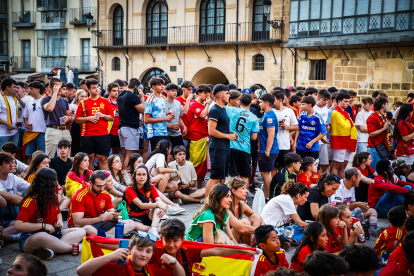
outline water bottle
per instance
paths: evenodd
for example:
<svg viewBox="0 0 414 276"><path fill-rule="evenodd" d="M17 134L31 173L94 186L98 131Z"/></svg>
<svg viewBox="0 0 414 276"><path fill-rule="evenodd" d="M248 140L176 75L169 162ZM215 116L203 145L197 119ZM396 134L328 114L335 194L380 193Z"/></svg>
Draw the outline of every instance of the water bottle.
<svg viewBox="0 0 414 276"><path fill-rule="evenodd" d="M353 212L353 217L360 220L360 221L364 221L363 212L361 208L358 207L354 209Z"/></svg>
<svg viewBox="0 0 414 276"><path fill-rule="evenodd" d="M378 233L377 230L377 224L378 220L376 216L376 214L375 216L374 214L370 216L369 220L370 228L369 230L370 236L375 237L377 237Z"/></svg>
<svg viewBox="0 0 414 276"><path fill-rule="evenodd" d="M124 235L124 224L122 222L122 216L118 216L118 222L115 226L115 238L119 238L122 239Z"/></svg>

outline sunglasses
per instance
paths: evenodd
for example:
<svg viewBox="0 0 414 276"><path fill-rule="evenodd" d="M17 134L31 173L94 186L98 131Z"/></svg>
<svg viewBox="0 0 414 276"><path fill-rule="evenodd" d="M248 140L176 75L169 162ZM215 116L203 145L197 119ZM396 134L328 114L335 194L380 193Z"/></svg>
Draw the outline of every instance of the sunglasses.
<svg viewBox="0 0 414 276"><path fill-rule="evenodd" d="M148 236L149 236L150 240L153 240L151 241L156 242L158 238L158 237L150 233L145 232L141 231L138 231L138 236L144 238Z"/></svg>

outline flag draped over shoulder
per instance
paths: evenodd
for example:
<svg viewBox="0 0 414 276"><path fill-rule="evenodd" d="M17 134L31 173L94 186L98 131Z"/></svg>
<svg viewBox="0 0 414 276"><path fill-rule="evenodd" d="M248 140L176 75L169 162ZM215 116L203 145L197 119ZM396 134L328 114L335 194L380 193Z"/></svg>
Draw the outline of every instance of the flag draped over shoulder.
<svg viewBox="0 0 414 276"><path fill-rule="evenodd" d="M84 181L83 181L78 177L74 171L70 171L72 172L69 172L66 178L66 182L65 186L66 192L66 196L70 198L80 189L84 187L88 186L88 182ZM92 173L92 170L88 170L89 177Z"/></svg>
<svg viewBox="0 0 414 276"><path fill-rule="evenodd" d="M206 137L196 141L190 141L189 151L190 153L190 157L189 161L192 162L195 168L198 177L203 177L206 175L207 171L207 137Z"/></svg>
<svg viewBox="0 0 414 276"><path fill-rule="evenodd" d="M356 148L357 140L357 131L355 126L349 114L338 106L336 106L332 114L331 121L331 149L348 149L352 152L354 152Z"/></svg>
<svg viewBox="0 0 414 276"><path fill-rule="evenodd" d="M250 275L254 260L254 257L248 254L239 254L235 255L209 257L204 257L200 263L194 263L192 269L193 276L229 275ZM118 248L119 239L111 238L107 238L91 235L84 238L82 243L81 264L88 260L109 254ZM236 246L231 246L215 244L211 244L189 241L184 241L181 246L189 248L199 248L206 249L216 247L220 247L233 248L256 251L256 249L252 248ZM163 247L162 243L159 239L156 243L156 247Z"/></svg>

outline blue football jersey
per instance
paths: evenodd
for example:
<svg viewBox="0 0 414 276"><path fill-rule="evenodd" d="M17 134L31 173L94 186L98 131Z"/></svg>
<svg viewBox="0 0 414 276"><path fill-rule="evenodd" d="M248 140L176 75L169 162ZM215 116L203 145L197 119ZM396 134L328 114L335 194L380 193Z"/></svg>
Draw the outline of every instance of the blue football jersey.
<svg viewBox="0 0 414 276"><path fill-rule="evenodd" d="M259 129L258 120L257 116L251 112L243 108L235 107L227 107L226 110L228 116L230 120L230 131L234 132L238 134L238 141L230 141L230 148L235 149L246 152L250 154L251 152L250 137L252 133L259 133Z"/></svg>
<svg viewBox="0 0 414 276"><path fill-rule="evenodd" d="M319 143L314 143L311 149L307 149L306 146L311 140L315 139L318 135L326 133L326 127L324 122L321 116L315 111L312 116L308 117L307 112L304 111L299 115L298 120L298 126L300 131L297 143L297 149L307 152L312 152L319 151Z"/></svg>
<svg viewBox="0 0 414 276"><path fill-rule="evenodd" d="M267 111L269 112L264 113L264 114L260 121L259 127L260 131L259 134L260 144L260 148L259 153L265 153L266 149L267 141L268 136L267 129L271 128L275 128L275 132L274 139L270 153L275 154L279 153L279 148L277 140L278 124L278 120L276 115L274 111L272 110Z"/></svg>

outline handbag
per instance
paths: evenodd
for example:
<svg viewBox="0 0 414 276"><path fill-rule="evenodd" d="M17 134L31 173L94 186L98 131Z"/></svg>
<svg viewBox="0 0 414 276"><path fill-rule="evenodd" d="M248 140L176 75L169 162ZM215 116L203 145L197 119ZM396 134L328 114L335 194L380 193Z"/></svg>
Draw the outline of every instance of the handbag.
<svg viewBox="0 0 414 276"><path fill-rule="evenodd" d="M371 136L370 138L372 143L373 144L376 151L382 160L383 159L388 159L389 155L390 157L390 152L385 144L386 143L382 143L378 145L378 148L375 144L374 141ZM380 153L382 152L383 154Z"/></svg>
<svg viewBox="0 0 414 276"><path fill-rule="evenodd" d="M121 217L122 215L122 220L129 220L128 210L127 209L127 205L124 199L121 203L120 202L117 209L122 209L120 213Z"/></svg>
<svg viewBox="0 0 414 276"><path fill-rule="evenodd" d="M406 142L404 141L402 136L400 132L398 130L398 133L400 136L404 146L405 147L403 148L407 150L408 154L409 155L410 155L414 154L414 146L412 146L408 147ZM404 151L403 149L403 154L404 152Z"/></svg>
<svg viewBox="0 0 414 276"><path fill-rule="evenodd" d="M217 244L229 245L233 245L233 241L229 238L225 232L226 231L224 231L220 229L216 229L216 232L214 236L214 243Z"/></svg>
<svg viewBox="0 0 414 276"><path fill-rule="evenodd" d="M252 206L252 210L259 214L261 214L261 213L265 206L265 198L262 189L256 188L256 192L253 201Z"/></svg>

